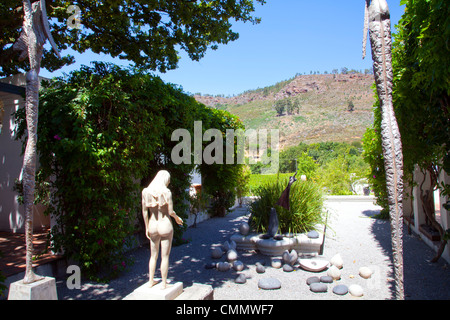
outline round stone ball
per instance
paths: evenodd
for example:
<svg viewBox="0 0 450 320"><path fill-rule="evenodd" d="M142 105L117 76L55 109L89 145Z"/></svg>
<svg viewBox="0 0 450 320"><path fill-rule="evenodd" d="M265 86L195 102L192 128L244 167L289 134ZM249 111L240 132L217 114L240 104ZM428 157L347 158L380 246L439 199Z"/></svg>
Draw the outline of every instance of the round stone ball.
<svg viewBox="0 0 450 320"><path fill-rule="evenodd" d="M231 267L230 263L226 262L219 262L217 265L216 269L222 272L225 272L231 269L229 268Z"/></svg>
<svg viewBox="0 0 450 320"><path fill-rule="evenodd" d="M331 277L335 280L339 280L341 277L341 273L339 269L335 266L333 265L328 269L327 274L327 275Z"/></svg>
<svg viewBox="0 0 450 320"><path fill-rule="evenodd" d="M352 296L359 297L363 296L363 289L360 285L354 284L349 286L349 291Z"/></svg>
<svg viewBox="0 0 450 320"><path fill-rule="evenodd" d="M216 247L211 250L211 257L214 259L220 259L222 257L223 253L222 249L220 247Z"/></svg>
<svg viewBox="0 0 450 320"><path fill-rule="evenodd" d="M275 258L271 260L271 266L274 268L278 269L282 267L282 263L281 259L277 258Z"/></svg>
<svg viewBox="0 0 450 320"><path fill-rule="evenodd" d="M338 269L342 269L343 267L343 260L340 254L336 254L335 257L334 255L330 261L330 264L336 266Z"/></svg>
<svg viewBox="0 0 450 320"><path fill-rule="evenodd" d="M294 271L294 268L289 264L284 264L283 267L283 271L286 272L290 272Z"/></svg>
<svg viewBox="0 0 450 320"><path fill-rule="evenodd" d="M256 272L260 274L265 273L265 267L260 263L258 262L254 265L256 265Z"/></svg>
<svg viewBox="0 0 450 320"><path fill-rule="evenodd" d="M245 284L247 280L245 275L243 274L239 274L237 278L235 279L235 283L240 284Z"/></svg>
<svg viewBox="0 0 450 320"><path fill-rule="evenodd" d="M237 260L238 256L237 251L233 249L232 249L228 250L228 251L226 255L228 261L231 262Z"/></svg>
<svg viewBox="0 0 450 320"><path fill-rule="evenodd" d="M362 278L367 279L369 279L371 277L372 273L371 269L370 269L367 267L361 267L359 270L359 274Z"/></svg>
<svg viewBox="0 0 450 320"><path fill-rule="evenodd" d="M244 269L244 265L242 261L237 260L233 262L233 269L236 271L242 271Z"/></svg>
<svg viewBox="0 0 450 320"><path fill-rule="evenodd" d="M239 230L240 234L244 236L248 235L250 230L250 227L248 223L244 222L240 225Z"/></svg>

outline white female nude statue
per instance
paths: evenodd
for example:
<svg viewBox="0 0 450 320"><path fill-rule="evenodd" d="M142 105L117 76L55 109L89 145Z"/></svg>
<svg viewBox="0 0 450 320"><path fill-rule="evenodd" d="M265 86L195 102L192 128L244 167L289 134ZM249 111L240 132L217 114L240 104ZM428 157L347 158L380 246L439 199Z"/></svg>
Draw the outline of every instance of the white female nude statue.
<svg viewBox="0 0 450 320"><path fill-rule="evenodd" d="M142 191L142 202L143 216L145 224L146 235L150 242L151 254L149 264L149 283L151 288L157 283L154 279L156 264L160 247L161 247L161 267L162 289L167 288L167 280L169 261L169 256L171 248L173 235L173 228L170 216L172 216L179 225L183 225L183 221L173 210L172 194L168 187L170 180L170 173L164 170L160 170L157 174L149 186Z"/></svg>

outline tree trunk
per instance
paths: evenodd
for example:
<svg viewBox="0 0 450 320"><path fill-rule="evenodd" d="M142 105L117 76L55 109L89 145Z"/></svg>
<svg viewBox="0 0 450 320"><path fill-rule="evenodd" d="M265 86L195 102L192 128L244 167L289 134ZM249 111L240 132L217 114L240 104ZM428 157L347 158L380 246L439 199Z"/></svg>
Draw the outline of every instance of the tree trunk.
<svg viewBox="0 0 450 320"><path fill-rule="evenodd" d="M435 217L434 200L433 196L434 188L437 184L437 178L438 174L433 168L433 164L430 164L426 170L424 175L424 179L420 186L420 198L422 202L422 207L425 214L432 227L438 231L440 235L441 241L437 252L435 257L430 261L434 263L438 261L444 251L447 242L444 238L445 231L441 225L437 221ZM430 189L426 190L423 190L423 185L427 177L426 173L430 174Z"/></svg>
<svg viewBox="0 0 450 320"><path fill-rule="evenodd" d="M396 290L396 298L401 300L404 299L403 273L403 247L402 243L403 231L402 195L403 191L403 160L401 138L393 107L392 96L393 77L391 47L391 33L390 16L388 6L386 0L366 0L366 18L369 22L368 26L371 44L375 81L380 102L382 119L381 130L382 145L384 160L390 217L395 282Z"/></svg>

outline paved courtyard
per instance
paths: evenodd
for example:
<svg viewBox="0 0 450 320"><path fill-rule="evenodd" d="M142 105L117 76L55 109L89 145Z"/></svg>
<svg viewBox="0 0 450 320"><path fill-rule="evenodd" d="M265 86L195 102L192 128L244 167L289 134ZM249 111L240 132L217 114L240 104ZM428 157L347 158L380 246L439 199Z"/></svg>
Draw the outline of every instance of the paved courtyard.
<svg viewBox="0 0 450 320"><path fill-rule="evenodd" d="M311 273L298 268L290 273L270 267L270 258L252 251L248 252L238 250L239 258L247 267L242 271L247 277L247 283L238 285L234 281L238 273L233 270L222 272L204 269L205 264L215 261L211 258L211 247L223 243L236 233L240 224L248 219L248 212L246 208L238 208L223 218L214 218L198 224L196 228L188 228L183 237L190 240L188 244L172 248L170 263L169 278L173 281L182 281L185 288L195 283L208 284L213 286L215 300L274 300L297 299L309 300L313 299L340 300L377 300L394 299L392 256L390 244L390 227L388 221L370 218L379 212L380 208L371 201L350 201L345 198L338 198L326 203L330 215L322 259L329 259L338 253L342 256L344 263L341 280L329 284L327 293L312 293L305 281L308 277L326 275L326 271L319 273ZM450 299L450 272L448 264L442 259L437 263L429 263L435 253L415 235L408 235L405 227L404 242L405 299ZM142 247L130 253L134 259L134 264L127 273L107 284L83 282L81 288L69 290L64 279L57 279L58 299L121 299L148 280L149 247ZM350 295L338 296L332 292L333 287L339 284L358 284L364 289L364 297L357 298ZM258 289L258 279L270 277L277 278L282 284L281 289L270 291ZM375 272L370 279L363 279L358 274L359 267L369 267ZM266 265L266 273L258 274L255 270L255 262L260 262Z"/></svg>

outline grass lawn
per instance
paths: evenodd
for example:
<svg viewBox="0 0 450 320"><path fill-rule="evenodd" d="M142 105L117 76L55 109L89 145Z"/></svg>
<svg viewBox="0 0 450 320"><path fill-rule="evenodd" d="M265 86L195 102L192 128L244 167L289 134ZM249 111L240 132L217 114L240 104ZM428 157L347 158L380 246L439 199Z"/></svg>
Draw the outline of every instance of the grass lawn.
<svg viewBox="0 0 450 320"><path fill-rule="evenodd" d="M268 175L256 174L251 174L250 179L249 186L250 184L250 193L254 195L254 190L258 187L267 183L274 180L281 179L289 179L289 177L294 174L292 173L281 173L277 174Z"/></svg>

